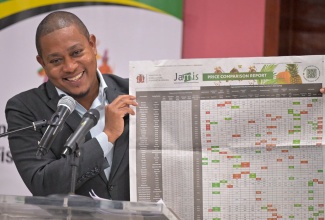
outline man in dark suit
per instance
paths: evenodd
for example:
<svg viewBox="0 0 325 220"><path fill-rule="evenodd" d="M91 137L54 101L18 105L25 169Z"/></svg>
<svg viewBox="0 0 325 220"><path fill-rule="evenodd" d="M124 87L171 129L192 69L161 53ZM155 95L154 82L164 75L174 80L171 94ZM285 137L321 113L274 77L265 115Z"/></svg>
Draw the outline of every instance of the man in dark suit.
<svg viewBox="0 0 325 220"><path fill-rule="evenodd" d="M37 131L27 130L9 135L9 145L16 166L24 182L34 196L45 196L53 194L66 194L70 192L71 172L71 164L72 156L62 157L65 142L78 126L84 113L90 109L103 106L98 124L86 135L84 143L79 146L80 153L78 170L75 184L76 188L75 193L81 195L89 196L91 189L100 197L116 200L130 200L129 183L129 121L128 114L135 114L131 106L136 106L135 97L128 94L128 80L114 75L101 75L97 69L97 62L96 57L97 53L95 36L89 34L87 29L80 19L72 13L60 11L52 13L45 17L39 25L36 34L37 60L43 67L49 80L37 88L26 91L15 96L8 101L6 108L6 117L9 131L28 126L33 122L50 118L56 110L60 95L69 95L77 101L76 109L67 119L62 130L55 139L48 152L40 160L35 156L38 149L38 143L44 134L46 127Z"/></svg>

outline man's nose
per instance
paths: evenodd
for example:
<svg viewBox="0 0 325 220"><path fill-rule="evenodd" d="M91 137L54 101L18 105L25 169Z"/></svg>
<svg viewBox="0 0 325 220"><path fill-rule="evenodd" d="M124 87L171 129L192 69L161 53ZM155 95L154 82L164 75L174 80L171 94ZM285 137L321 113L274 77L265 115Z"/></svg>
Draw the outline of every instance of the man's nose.
<svg viewBox="0 0 325 220"><path fill-rule="evenodd" d="M63 68L64 72L74 72L76 70L77 66L77 65L76 61L72 58L68 57L69 58L65 58L65 60Z"/></svg>

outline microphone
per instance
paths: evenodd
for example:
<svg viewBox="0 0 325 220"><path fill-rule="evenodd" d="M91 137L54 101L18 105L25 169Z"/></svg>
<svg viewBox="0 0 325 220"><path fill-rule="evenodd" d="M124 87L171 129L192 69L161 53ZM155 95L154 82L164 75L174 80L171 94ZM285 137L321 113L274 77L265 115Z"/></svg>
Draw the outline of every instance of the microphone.
<svg viewBox="0 0 325 220"><path fill-rule="evenodd" d="M39 144L38 150L35 156L39 159L47 153L49 149L55 138L62 129L65 121L70 114L74 111L76 104L76 102L72 97L68 96L64 96L59 100L56 111L48 122L48 126L44 134L38 144Z"/></svg>
<svg viewBox="0 0 325 220"><path fill-rule="evenodd" d="M64 156L71 154L80 143L81 145L81 141L83 141L86 135L90 130L90 129L96 125L99 119L100 115L98 110L96 109L89 109L84 115L81 121L81 122L73 134L69 137L64 146L65 146L65 151L61 154Z"/></svg>

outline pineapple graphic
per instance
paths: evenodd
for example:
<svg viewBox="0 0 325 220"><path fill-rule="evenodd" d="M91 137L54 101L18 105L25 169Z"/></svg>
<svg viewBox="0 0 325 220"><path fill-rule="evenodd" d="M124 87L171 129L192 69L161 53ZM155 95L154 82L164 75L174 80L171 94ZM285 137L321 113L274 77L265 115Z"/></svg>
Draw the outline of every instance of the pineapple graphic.
<svg viewBox="0 0 325 220"><path fill-rule="evenodd" d="M285 71L277 73L276 75L276 79L278 84L302 84L302 81L301 77L298 72L298 65L296 64L287 64L286 67Z"/></svg>
<svg viewBox="0 0 325 220"><path fill-rule="evenodd" d="M301 77L298 72L298 65L296 64L287 64L286 67L287 71L289 72L291 77L290 78L290 84L302 84L302 80Z"/></svg>

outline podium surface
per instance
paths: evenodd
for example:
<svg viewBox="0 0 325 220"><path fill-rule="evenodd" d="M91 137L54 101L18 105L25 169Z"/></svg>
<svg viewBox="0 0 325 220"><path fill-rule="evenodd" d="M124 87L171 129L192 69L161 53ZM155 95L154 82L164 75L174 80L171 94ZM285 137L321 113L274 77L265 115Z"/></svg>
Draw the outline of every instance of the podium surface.
<svg viewBox="0 0 325 220"><path fill-rule="evenodd" d="M0 195L0 220L15 219L31 219L35 220L42 219L74 219L78 220L89 219L95 220L99 219L122 220L130 219L141 220L161 220L178 219L174 213L163 204L160 204L148 202L135 202L121 201L101 200L93 199L89 197L74 195L55 195L46 197L24 196Z"/></svg>

